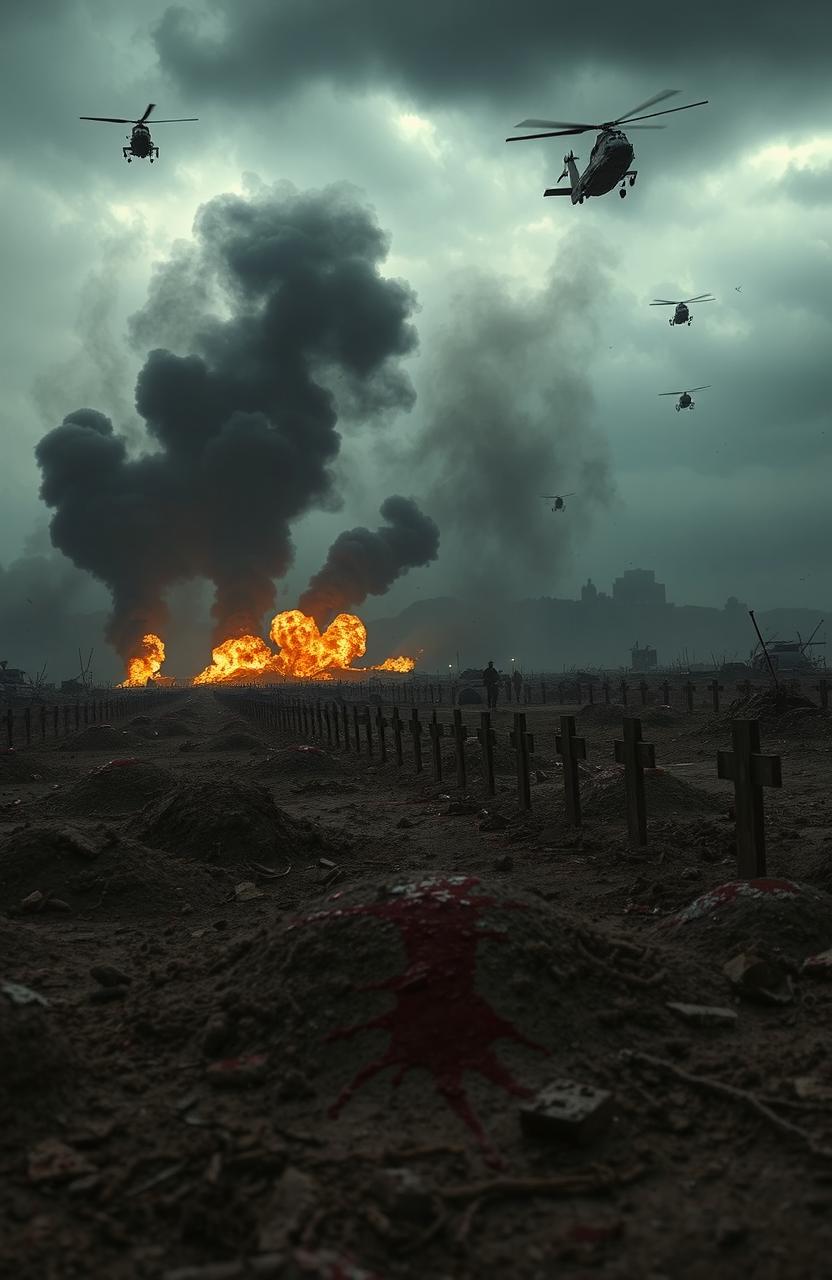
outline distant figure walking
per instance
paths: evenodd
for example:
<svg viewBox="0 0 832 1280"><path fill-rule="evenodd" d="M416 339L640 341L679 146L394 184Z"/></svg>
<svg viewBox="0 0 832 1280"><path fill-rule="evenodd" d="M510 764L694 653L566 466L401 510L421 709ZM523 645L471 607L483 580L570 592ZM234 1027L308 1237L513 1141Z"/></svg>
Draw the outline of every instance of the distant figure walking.
<svg viewBox="0 0 832 1280"><path fill-rule="evenodd" d="M493 661L489 661L487 668L482 672L482 679L486 688L488 709L495 709L497 705L498 696L501 677L498 671L494 668Z"/></svg>
<svg viewBox="0 0 832 1280"><path fill-rule="evenodd" d="M514 701L519 704L521 701L521 691L523 682L523 678L520 672L515 669L511 678L514 691Z"/></svg>

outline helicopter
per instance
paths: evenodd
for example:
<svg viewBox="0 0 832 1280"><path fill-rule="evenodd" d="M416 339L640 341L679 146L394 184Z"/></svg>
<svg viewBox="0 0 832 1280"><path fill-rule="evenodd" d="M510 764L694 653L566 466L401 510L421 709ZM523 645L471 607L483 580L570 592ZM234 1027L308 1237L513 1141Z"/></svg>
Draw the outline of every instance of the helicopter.
<svg viewBox="0 0 832 1280"><path fill-rule="evenodd" d="M716 300L711 296L707 294L677 302L665 300L654 300L650 305L669 305L675 307L675 314L669 321L670 326L687 323L689 327L692 321L689 311L689 304Z"/></svg>
<svg viewBox="0 0 832 1280"><path fill-rule="evenodd" d="M630 188L634 185L638 171L629 168L634 156L633 147L619 126L626 121L628 127L662 129L665 125L642 125L634 122L707 104L708 100L636 117L637 112L675 95L680 90L663 90L615 120L601 124L590 124L534 119L525 120L514 127L551 128L555 131L507 138L508 142L577 134L593 130L599 131L588 165L583 174L579 174L572 150L564 158L564 169L557 182L569 174L570 188L550 188L544 191L544 196L569 195L573 204L583 203L584 198L606 194L620 182L619 194L623 199L626 194L625 179L629 179Z"/></svg>
<svg viewBox="0 0 832 1280"><path fill-rule="evenodd" d="M569 493L563 496L557 495L540 495L547 500L554 500L554 506L551 508L553 512L561 511L565 509L565 505L564 501L565 497L574 496L574 493Z"/></svg>
<svg viewBox="0 0 832 1280"><path fill-rule="evenodd" d="M657 393L661 396L670 395L679 396L679 401L675 407L677 412L683 409L692 409L696 406L692 398L692 393L689 391L677 392L679 391L671 391L673 392ZM712 384L706 384L703 386L693 388L692 391L700 391L708 388Z"/></svg>
<svg viewBox="0 0 832 1280"><path fill-rule="evenodd" d="M133 157L140 158L149 158L151 165L159 155L159 148L153 144L149 128L145 123L156 105L151 103L147 107L142 117L134 121L121 118L89 117L78 117L83 120L119 123L131 123L133 127L129 139L129 146L123 147L123 155L130 164ZM155 120L153 125L162 123L195 121L199 118L181 118L170 120Z"/></svg>

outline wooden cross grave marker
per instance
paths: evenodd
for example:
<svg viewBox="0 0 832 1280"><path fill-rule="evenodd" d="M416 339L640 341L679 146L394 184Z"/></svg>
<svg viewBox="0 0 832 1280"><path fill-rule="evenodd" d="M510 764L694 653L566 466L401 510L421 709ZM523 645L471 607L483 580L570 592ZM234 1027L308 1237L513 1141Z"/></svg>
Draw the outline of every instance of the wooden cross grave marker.
<svg viewBox="0 0 832 1280"><path fill-rule="evenodd" d="M483 767L486 784L489 795L494 796L496 792L494 764L494 752L495 732L491 726L491 719L490 712L480 712L480 727L477 731L477 737L481 745L483 758Z"/></svg>
<svg viewBox="0 0 832 1280"><path fill-rule="evenodd" d="M687 709L689 713L693 713L694 709L694 696L696 687L694 683L689 681L684 685L685 691Z"/></svg>
<svg viewBox="0 0 832 1280"><path fill-rule="evenodd" d="M740 878L757 878L766 876L763 786L782 787L781 757L760 754L760 723L756 720L732 721L733 751L718 751L717 770L719 777L734 782L737 859L737 870Z"/></svg>
<svg viewBox="0 0 832 1280"><path fill-rule="evenodd" d="M467 784L466 762L465 755L465 745L467 738L467 729L463 723L461 710L454 708L452 732L455 748L455 756L457 780L457 785L464 790Z"/></svg>
<svg viewBox="0 0 832 1280"><path fill-rule="evenodd" d="M642 680L638 686L641 698L641 706L647 706L648 700L649 687L646 681Z"/></svg>
<svg viewBox="0 0 832 1280"><path fill-rule="evenodd" d="M385 733L388 723L384 716L382 704L377 705L375 718L379 741L379 751L381 763L385 763L387 759L387 751Z"/></svg>
<svg viewBox="0 0 832 1280"><path fill-rule="evenodd" d="M402 731L403 727L398 708L394 706L391 717L391 723L393 731L394 747L397 766L403 766L403 760Z"/></svg>
<svg viewBox="0 0 832 1280"><path fill-rule="evenodd" d="M671 701L670 696L670 686L668 681L664 681L662 685L662 689L664 700L664 705L669 706Z"/></svg>
<svg viewBox="0 0 832 1280"><path fill-rule="evenodd" d="M533 735L526 730L526 714L518 712L514 714L514 729L510 734L510 742L516 753L519 805L521 809L528 811L531 807L530 784L530 757L534 752L534 746Z"/></svg>
<svg viewBox="0 0 832 1280"><path fill-rule="evenodd" d="M719 683L717 679L713 679L709 685L711 691L713 710L715 714L718 714L720 705L719 694L723 690L723 686Z"/></svg>
<svg viewBox="0 0 832 1280"><path fill-rule="evenodd" d="M365 725L365 729L367 744L367 751L369 756L373 757L372 717L370 707L368 704L363 710L361 714L362 721Z"/></svg>
<svg viewBox="0 0 832 1280"><path fill-rule="evenodd" d="M435 781L440 782L442 778L441 739L445 731L445 726L438 723L435 712L434 711L429 727L429 732L431 739L432 760L434 777Z"/></svg>
<svg viewBox="0 0 832 1280"><path fill-rule="evenodd" d="M829 690L829 684L825 678L820 678L818 685L814 687L820 696L820 706L824 709L828 709Z"/></svg>
<svg viewBox="0 0 832 1280"><path fill-rule="evenodd" d="M342 719L344 742L344 747L345 751L350 751L350 745L349 722L348 709L345 702L342 706Z"/></svg>
<svg viewBox="0 0 832 1280"><path fill-rule="evenodd" d="M423 768L421 742L422 726L419 720L418 708L413 707L409 724L409 730L412 736L415 766L416 772L421 772Z"/></svg>
<svg viewBox="0 0 832 1280"><path fill-rule="evenodd" d="M556 736L556 751L563 757L563 771L567 818L571 825L581 827L580 787L578 761L586 758L586 740L575 736L575 716L560 716L561 733Z"/></svg>
<svg viewBox="0 0 832 1280"><path fill-rule="evenodd" d="M633 717L623 720L623 740L614 741L615 761L625 766L625 787L628 829L630 839L643 846L647 843L645 794L644 787L644 768L655 768L655 745L641 741L641 722Z"/></svg>

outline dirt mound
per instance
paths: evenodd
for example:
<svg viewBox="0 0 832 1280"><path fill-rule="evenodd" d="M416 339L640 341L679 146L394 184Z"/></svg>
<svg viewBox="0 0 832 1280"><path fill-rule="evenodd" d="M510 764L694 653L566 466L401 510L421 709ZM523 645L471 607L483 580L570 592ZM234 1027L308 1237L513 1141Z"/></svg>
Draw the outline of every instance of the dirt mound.
<svg viewBox="0 0 832 1280"><path fill-rule="evenodd" d="M714 795L658 768L644 771L647 816L671 818L715 813L724 810L726 804ZM601 819L626 821L624 778L624 767L619 765L601 767L588 780L582 795L582 808L586 815Z"/></svg>
<svg viewBox="0 0 832 1280"><path fill-rule="evenodd" d="M142 738L126 729L118 729L108 724L90 725L68 739L60 743L59 749L66 751L84 751L88 750L119 751L123 756L128 749L142 746Z"/></svg>
<svg viewBox="0 0 832 1280"><path fill-rule="evenodd" d="M92 770L65 790L54 793L49 797L48 808L50 812L79 816L136 812L171 789L177 783L174 775L158 765L132 757L111 760Z"/></svg>
<svg viewBox="0 0 832 1280"><path fill-rule="evenodd" d="M19 829L0 841L0 910L18 912L21 900L36 891L65 902L73 912L94 911L97 919L107 915L156 917L173 912L178 914L186 902L192 905L216 900L222 894L205 876L194 876L191 868L99 826L91 830L65 825L43 825ZM47 904L41 912L32 915L33 927L56 917ZM220 891L227 892L227 883L224 878Z"/></svg>
<svg viewBox="0 0 832 1280"><path fill-rule="evenodd" d="M247 732L226 732L213 739L207 747L211 752L264 752L268 749L260 739Z"/></svg>
<svg viewBox="0 0 832 1280"><path fill-rule="evenodd" d="M650 725L664 727L669 727L677 724L684 720L685 716L667 706L660 705L652 707L640 707L636 709L630 709L630 714L639 719L643 725Z"/></svg>
<svg viewBox="0 0 832 1280"><path fill-rule="evenodd" d="M344 772L348 767L347 762L333 755L319 747L306 744L298 744L270 752L265 758L252 766L252 774L259 778L279 779L284 777L330 775Z"/></svg>
<svg viewBox="0 0 832 1280"><path fill-rule="evenodd" d="M186 737L195 731L194 721L174 716L159 718L156 727L159 737Z"/></svg>
<svg viewBox="0 0 832 1280"><path fill-rule="evenodd" d="M12 748L2 748L0 752L0 785L6 784L11 785L15 784L50 780L53 775L51 771L45 766L28 751L19 751Z"/></svg>
<svg viewBox="0 0 832 1280"><path fill-rule="evenodd" d="M501 776L516 775L516 756L514 750L507 744L497 741L493 744L494 766L495 775ZM466 772L470 778L485 779L485 770L481 745L476 738L468 738L465 743ZM442 755L443 776L448 782L452 782L455 776L456 762L455 749L453 745L445 744ZM423 739L422 746L424 768L428 772L431 768L430 740ZM532 759L532 767L545 767L536 754Z"/></svg>
<svg viewBox="0 0 832 1280"><path fill-rule="evenodd" d="M634 715L633 709L617 704L596 703L592 705L586 705L576 714L582 728L593 726L607 726L611 725L620 726L623 719Z"/></svg>
<svg viewBox="0 0 832 1280"><path fill-rule="evenodd" d="M663 1006L667 995L645 982L656 962L633 946L619 959L612 940L521 890L509 893L474 877L441 874L421 881L356 884L330 895L322 910L284 921L284 929L258 935L228 977L237 1004L244 1003L260 1026L237 1036L223 1052L267 1051L274 1044L274 1073L286 1072L287 1022L306 1086L333 1115L333 1134L349 1148L354 1126L383 1124L378 1141L461 1141L479 1146L493 1164L496 1150L520 1141L511 1093L536 1088L562 1075L605 1087L616 1071L609 1030L602 1024L611 1007L610 984L616 962L639 982L640 1038L673 1034L673 1019ZM680 970L673 992L681 1000L712 985L700 965ZM620 1035L630 1041L632 1032L626 1026Z"/></svg>
<svg viewBox="0 0 832 1280"><path fill-rule="evenodd" d="M658 934L698 945L705 954L712 954L716 945L722 951L735 951L756 946L779 951L797 961L832 945L832 895L811 886L785 879L766 878L728 882L710 890L661 923Z"/></svg>
<svg viewBox="0 0 832 1280"><path fill-rule="evenodd" d="M151 846L169 851L181 857L222 866L245 864L254 859L271 865L272 861L295 863L299 850L324 843L318 838L311 823L296 821L276 805L266 789L258 785L225 778L183 782L149 810L142 831L142 839Z"/></svg>

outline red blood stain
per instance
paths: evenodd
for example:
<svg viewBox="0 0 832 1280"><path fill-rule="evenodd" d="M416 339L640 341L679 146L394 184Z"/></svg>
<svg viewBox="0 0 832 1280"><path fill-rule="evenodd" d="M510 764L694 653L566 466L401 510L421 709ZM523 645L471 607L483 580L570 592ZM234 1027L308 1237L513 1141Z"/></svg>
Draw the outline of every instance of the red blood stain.
<svg viewBox="0 0 832 1280"><path fill-rule="evenodd" d="M397 998L395 1008L366 1022L332 1031L326 1040L346 1039L361 1031L378 1028L390 1031L391 1038L385 1054L361 1068L329 1110L334 1118L360 1086L388 1067L398 1067L392 1083L397 1088L410 1069L420 1068L431 1073L436 1089L475 1135L489 1164L500 1168L502 1164L469 1100L463 1084L463 1072L474 1071L514 1095L528 1097L533 1091L519 1084L493 1054L492 1042L504 1038L548 1054L548 1048L525 1037L514 1025L499 1016L475 990L476 951L481 938L506 941L506 931L480 927L479 918L488 908L527 910L526 904L471 893L480 882L475 876L423 881L394 889L392 900L313 913L293 923L327 923L366 915L388 921L399 929L408 959L403 974L355 987L357 991L388 990Z"/></svg>

